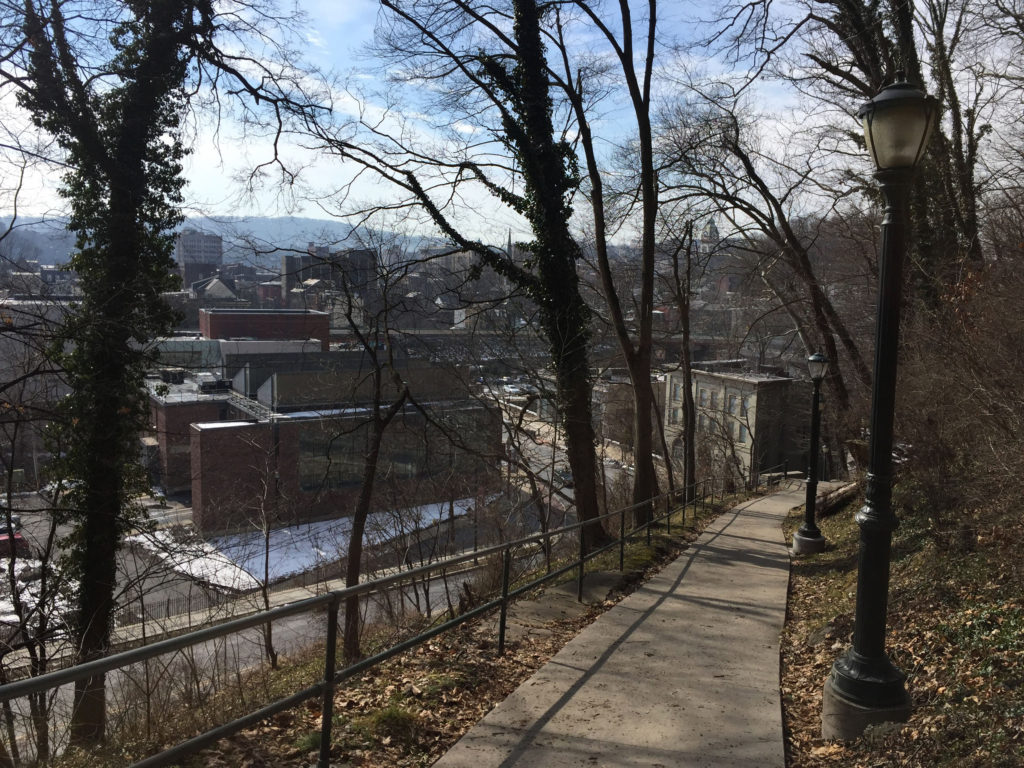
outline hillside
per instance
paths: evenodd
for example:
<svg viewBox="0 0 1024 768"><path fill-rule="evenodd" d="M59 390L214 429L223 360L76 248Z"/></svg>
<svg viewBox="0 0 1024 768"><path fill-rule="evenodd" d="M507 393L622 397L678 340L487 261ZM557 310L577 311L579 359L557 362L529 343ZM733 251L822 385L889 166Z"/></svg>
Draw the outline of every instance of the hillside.
<svg viewBox="0 0 1024 768"><path fill-rule="evenodd" d="M1018 516L990 513L968 522L951 535L937 533L922 515L906 514L894 537L888 640L889 655L906 676L915 709L908 723L879 726L849 745L820 739L821 691L834 659L850 645L857 571L858 530L853 518L857 503L822 521L821 530L832 546L826 552L793 561L788 620L784 634L782 682L789 768L823 768L827 766L870 766L874 768L1015 768L1024 764L1024 572L1021 561L1021 528ZM788 535L803 519L796 512L789 518Z"/></svg>

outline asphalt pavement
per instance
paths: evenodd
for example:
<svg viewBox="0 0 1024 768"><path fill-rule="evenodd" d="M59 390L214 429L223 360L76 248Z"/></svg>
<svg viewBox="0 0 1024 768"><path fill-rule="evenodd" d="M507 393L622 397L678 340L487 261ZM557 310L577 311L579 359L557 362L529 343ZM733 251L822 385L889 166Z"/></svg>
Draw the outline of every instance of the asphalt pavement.
<svg viewBox="0 0 1024 768"><path fill-rule="evenodd" d="M779 679L779 642L785 614L790 558L780 525L787 512L804 501L803 485L794 484L771 495L743 503L715 519L691 547L655 577L596 620L466 734L434 768L690 768L783 768L784 754Z"/></svg>

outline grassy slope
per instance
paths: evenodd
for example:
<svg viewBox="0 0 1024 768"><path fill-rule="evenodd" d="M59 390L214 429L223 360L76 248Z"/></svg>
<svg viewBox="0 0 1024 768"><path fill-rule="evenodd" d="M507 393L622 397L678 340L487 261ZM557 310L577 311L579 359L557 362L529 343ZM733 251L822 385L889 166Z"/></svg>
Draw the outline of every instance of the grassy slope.
<svg viewBox="0 0 1024 768"><path fill-rule="evenodd" d="M987 524L941 536L930 533L925 519L906 518L894 536L890 595L888 647L891 658L907 675L915 710L906 726L882 726L850 745L820 739L821 691L833 661L849 644L852 632L859 532L853 518L857 505L851 505L821 522L822 531L832 546L827 552L793 561L788 618L782 645L782 681L789 767L852 766L1007 767L1024 765L1024 600L1021 555L1022 531L1017 516L983 516ZM787 522L787 536L799 525L803 510L795 510Z"/></svg>
<svg viewBox="0 0 1024 768"><path fill-rule="evenodd" d="M428 642L340 685L336 693L332 758L341 766L365 768L420 768L434 763L458 738L615 601L609 600L578 618L553 621L528 640L509 642L505 656L496 656L494 618L474 621ZM256 706L314 683L322 674L323 645L294 658L282 659L281 669L274 671L264 668L242 672L236 685L201 700L191 700L185 708L174 702L151 734L138 724L124 728L103 751L65 755L58 763L61 768L114 768L153 752L157 746L174 744L216 723L253 710ZM319 742L319 702L312 702L271 718L258 726L228 738L183 763L183 768L229 768L305 768L315 763ZM622 597L678 556L694 540L707 522L740 499L731 498L694 516L690 509L684 529L680 513L673 514L671 533L658 526L649 545L641 534L627 544ZM381 628L367 641L365 651L371 652L394 642L402 631L421 626L414 621L411 627ZM618 571L618 550L613 549L588 563L588 570Z"/></svg>

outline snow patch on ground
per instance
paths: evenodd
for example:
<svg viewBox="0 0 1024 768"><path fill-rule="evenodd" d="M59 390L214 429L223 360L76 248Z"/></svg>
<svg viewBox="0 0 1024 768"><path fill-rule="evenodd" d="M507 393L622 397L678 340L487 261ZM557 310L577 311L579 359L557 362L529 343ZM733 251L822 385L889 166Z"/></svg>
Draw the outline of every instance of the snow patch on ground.
<svg viewBox="0 0 1024 768"><path fill-rule="evenodd" d="M273 582L308 571L346 556L351 526L351 517L301 524L272 530L266 539L263 531L256 530L214 537L207 541L179 542L166 530L134 534L127 539L162 560L165 565L195 581L218 588L239 592L254 590L263 582L265 569L268 581ZM467 498L451 502L439 502L406 509L372 513L367 520L366 544L378 543L449 518L450 514L464 516L475 503L475 499Z"/></svg>
<svg viewBox="0 0 1024 768"><path fill-rule="evenodd" d="M134 534L126 538L128 542L139 546L154 556L164 561L165 565L197 582L232 591L243 592L257 588L260 584L255 578L209 543L199 540L183 542L177 541L165 530Z"/></svg>
<svg viewBox="0 0 1024 768"><path fill-rule="evenodd" d="M340 559L346 555L351 527L351 517L300 524L270 531L268 543L265 539L264 532L256 530L211 538L209 544L240 569L255 577L259 583L263 581L265 564L270 582L308 571L326 563ZM441 502L400 510L372 513L367 520L366 535L367 543L380 542L448 518L452 507L456 516L465 515L475 502L472 497L451 502Z"/></svg>
<svg viewBox="0 0 1024 768"><path fill-rule="evenodd" d="M42 583L39 579L43 569L43 561L29 558L18 558L16 565L16 578L15 583L25 616L29 627L33 627L39 618L33 615L40 606L40 591ZM11 629L21 626L10 589L10 583L5 580L0 583L0 635L6 636ZM70 612L71 606L65 594L55 589L52 571L47 602L41 608L48 613L51 631L62 623L62 617ZM0 559L0 570L6 571L9 566L7 559Z"/></svg>

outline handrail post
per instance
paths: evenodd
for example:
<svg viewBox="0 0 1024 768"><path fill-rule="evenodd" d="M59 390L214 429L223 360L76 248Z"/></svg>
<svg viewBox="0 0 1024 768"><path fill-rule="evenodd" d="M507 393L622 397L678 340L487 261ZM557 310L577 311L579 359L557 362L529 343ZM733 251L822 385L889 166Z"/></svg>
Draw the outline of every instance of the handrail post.
<svg viewBox="0 0 1024 768"><path fill-rule="evenodd" d="M619 562L620 572L624 571L625 532L625 520L626 518L625 511L620 512L619 551Z"/></svg>
<svg viewBox="0 0 1024 768"><path fill-rule="evenodd" d="M498 657L504 656L506 629L509 586L511 563L511 552L510 547L506 547L503 551L503 558L501 600L499 624Z"/></svg>
<svg viewBox="0 0 1024 768"><path fill-rule="evenodd" d="M584 564L585 556L585 549L584 526L579 527L579 562L577 584L577 601L582 603L583 597Z"/></svg>
<svg viewBox="0 0 1024 768"><path fill-rule="evenodd" d="M671 493L666 493L665 497L666 521L666 530L667 534L671 535Z"/></svg>
<svg viewBox="0 0 1024 768"><path fill-rule="evenodd" d="M512 547L525 547L542 540L550 541L554 532L548 531L492 545L406 571L402 569L374 580L256 613L251 616L234 618L223 624L190 632L73 667L0 685L0 696L8 701L65 686L92 675L125 668L189 646L243 633L280 619L323 611L326 617L323 678L295 692L135 763L140 768L178 763L180 759L272 716L321 699L321 725L316 768L330 768L336 690L349 675L368 669L464 622L499 608L501 612L498 654L504 654L511 589ZM502 560L501 601L491 597L486 603L395 645L346 669L337 649L344 630L339 625L342 601L367 594L372 590L400 590L410 577L418 578L439 572L444 576L452 564L467 564L483 557L489 560L501 554ZM601 524L619 514L619 565L623 571L628 516L635 508L627 507L618 511L605 512L594 521L582 521L555 529L556 535L570 537L573 529L579 532L579 562L560 564L558 574L570 574L574 567L578 568L577 600L582 603L586 561L596 555L586 550L590 540L584 536L587 525ZM150 621L166 606L162 599L155 606L141 605L138 621ZM667 514L674 512L673 503L688 491L676 489L665 495ZM653 514L661 494L647 501L652 517L646 524L648 542L652 535ZM187 599L195 610L196 596L176 598L183 606ZM629 522L628 535L634 537L637 533L634 519ZM683 523L688 499L683 496ZM322 569L316 579L325 578L326 571ZM706 490L708 480L702 480L701 488ZM168 597L166 607L170 607L173 601ZM545 579L540 578L530 583L541 583Z"/></svg>
<svg viewBox="0 0 1024 768"><path fill-rule="evenodd" d="M327 618L328 622L325 655L324 689L321 707L321 733L318 764L318 768L329 768L332 737L333 708L336 670L336 658L339 599L336 598L329 603Z"/></svg>

